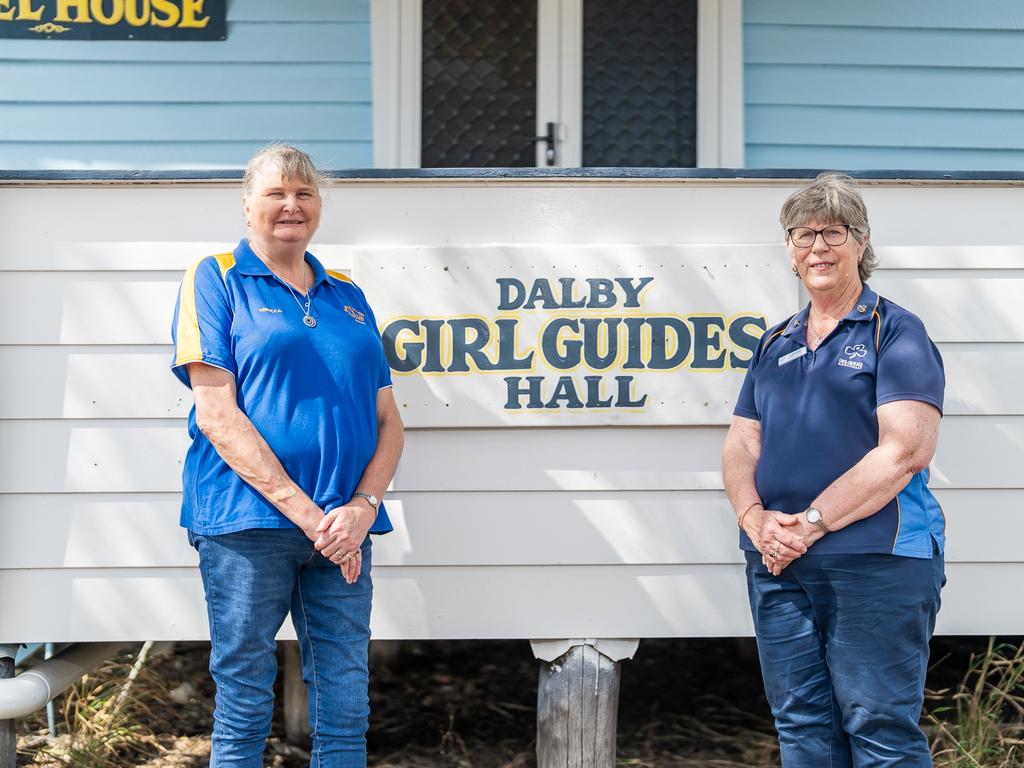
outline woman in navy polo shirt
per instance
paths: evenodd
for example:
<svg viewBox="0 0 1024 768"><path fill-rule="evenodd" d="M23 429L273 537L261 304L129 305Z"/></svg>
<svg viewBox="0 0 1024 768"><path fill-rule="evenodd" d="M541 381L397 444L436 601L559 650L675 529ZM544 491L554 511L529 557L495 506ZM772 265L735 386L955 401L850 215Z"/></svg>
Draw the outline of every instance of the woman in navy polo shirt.
<svg viewBox="0 0 1024 768"><path fill-rule="evenodd" d="M944 517L927 485L929 465L935 450L943 401L944 376L941 358L917 316L873 292L865 282L876 265L865 205L849 176L824 174L786 200L780 217L794 274L801 280L811 301L802 311L766 332L751 360L723 450L725 489L737 516L765 688L775 719L785 768L858 766L931 766L927 738L919 728L928 651L943 584Z"/></svg>
<svg viewBox="0 0 1024 768"><path fill-rule="evenodd" d="M190 446L184 464L181 522L198 552L206 598L212 644L210 668L217 687L211 766L260 768L272 715L276 636L290 610L299 642L312 726L312 767L333 768L365 767L368 713L367 656L371 594L369 534L392 530L381 499L396 470L403 445L403 429L374 315L361 291L343 274L326 270L306 248L317 229L321 214L320 177L307 155L291 147L272 144L253 157L245 170L243 204L249 233L232 252L204 258L185 273L175 312L173 373L193 391L195 406L189 417Z"/></svg>

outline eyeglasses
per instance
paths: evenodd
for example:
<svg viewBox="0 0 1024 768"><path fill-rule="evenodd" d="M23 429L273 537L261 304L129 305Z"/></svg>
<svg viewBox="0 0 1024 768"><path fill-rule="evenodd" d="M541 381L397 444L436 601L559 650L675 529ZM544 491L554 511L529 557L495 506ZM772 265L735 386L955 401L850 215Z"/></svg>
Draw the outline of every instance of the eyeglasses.
<svg viewBox="0 0 1024 768"><path fill-rule="evenodd" d="M819 234L828 246L841 246L847 241L851 227L847 224L834 224L819 230L808 227L794 227L786 230L792 244L797 247L804 248L812 246Z"/></svg>

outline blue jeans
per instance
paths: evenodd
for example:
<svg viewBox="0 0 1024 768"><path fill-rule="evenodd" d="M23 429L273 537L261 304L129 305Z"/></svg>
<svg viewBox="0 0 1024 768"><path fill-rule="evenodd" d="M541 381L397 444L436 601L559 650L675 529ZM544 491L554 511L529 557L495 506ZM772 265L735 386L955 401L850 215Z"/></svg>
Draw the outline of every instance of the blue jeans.
<svg viewBox="0 0 1024 768"><path fill-rule="evenodd" d="M189 532L189 541L198 551L208 611L212 648L209 668L217 687L210 768L260 768L272 718L276 672L275 637L290 610L299 642L304 680L307 684L312 735L312 768L363 768L366 764L365 736L368 725L368 645L372 591L370 538L364 541L362 574L352 586L346 583L338 567L319 554L299 529L254 529L222 535L204 536Z"/></svg>
<svg viewBox="0 0 1024 768"><path fill-rule="evenodd" d="M765 689L778 733L784 768L833 768L930 767L932 763L927 740L919 726L931 636L945 579L943 556L935 551L931 560L878 554L804 555L776 577L767 572L757 552L747 552L747 581Z"/></svg>

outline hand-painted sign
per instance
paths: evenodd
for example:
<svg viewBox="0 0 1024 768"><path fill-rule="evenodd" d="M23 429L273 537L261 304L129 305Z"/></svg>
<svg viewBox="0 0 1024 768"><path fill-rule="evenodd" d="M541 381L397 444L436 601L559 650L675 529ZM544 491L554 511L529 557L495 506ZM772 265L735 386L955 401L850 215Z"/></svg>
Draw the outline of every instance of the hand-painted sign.
<svg viewBox="0 0 1024 768"><path fill-rule="evenodd" d="M462 426L639 423L710 423L727 418L750 357L770 318L780 318L795 304L797 288L782 259L767 261L764 248L701 246L484 246L357 250L353 273L375 309L402 409L413 426Z"/></svg>
<svg viewBox="0 0 1024 768"><path fill-rule="evenodd" d="M226 39L225 0L0 0L0 38L183 40L221 40Z"/></svg>

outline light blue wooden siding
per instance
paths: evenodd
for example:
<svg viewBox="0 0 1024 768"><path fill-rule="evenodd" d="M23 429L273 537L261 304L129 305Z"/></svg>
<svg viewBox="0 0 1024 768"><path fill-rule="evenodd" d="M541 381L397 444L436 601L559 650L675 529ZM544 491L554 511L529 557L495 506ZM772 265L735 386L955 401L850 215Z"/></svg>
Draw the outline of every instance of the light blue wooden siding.
<svg viewBox="0 0 1024 768"><path fill-rule="evenodd" d="M226 42L0 40L0 169L204 169L241 167L258 146L277 139L302 145L324 168L368 168L373 166L370 0L229 0Z"/></svg>
<svg viewBox="0 0 1024 768"><path fill-rule="evenodd" d="M751 167L937 170L1024 170L1024 4L1018 0L899 0L863 0L854 4L837 0L744 0L744 71L746 166Z"/></svg>

